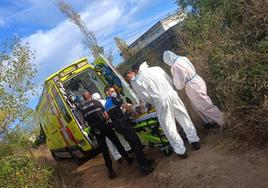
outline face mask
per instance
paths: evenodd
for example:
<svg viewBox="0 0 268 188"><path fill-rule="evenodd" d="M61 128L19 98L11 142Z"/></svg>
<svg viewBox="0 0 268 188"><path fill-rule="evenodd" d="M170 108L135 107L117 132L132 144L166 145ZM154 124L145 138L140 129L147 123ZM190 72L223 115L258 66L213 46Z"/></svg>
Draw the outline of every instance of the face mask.
<svg viewBox="0 0 268 188"><path fill-rule="evenodd" d="M131 81L135 81L137 78L137 76L133 76L131 79Z"/></svg>
<svg viewBox="0 0 268 188"><path fill-rule="evenodd" d="M116 92L112 92L111 95L113 97L117 97L117 93Z"/></svg>

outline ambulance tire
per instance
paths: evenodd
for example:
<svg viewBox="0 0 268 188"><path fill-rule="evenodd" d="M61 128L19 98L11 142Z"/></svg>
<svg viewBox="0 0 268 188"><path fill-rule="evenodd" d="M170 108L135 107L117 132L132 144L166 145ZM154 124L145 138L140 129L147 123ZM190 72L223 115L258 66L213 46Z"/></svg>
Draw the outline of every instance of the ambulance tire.
<svg viewBox="0 0 268 188"><path fill-rule="evenodd" d="M72 156L72 160L75 164L79 166L83 164L84 163L84 159L83 158L79 158L74 156Z"/></svg>
<svg viewBox="0 0 268 188"><path fill-rule="evenodd" d="M74 163L79 166L83 164L85 161L85 157L81 157L81 158L74 155L72 151L69 151L69 152L72 157L73 158L71 158ZM80 149L78 150L82 153Z"/></svg>
<svg viewBox="0 0 268 188"><path fill-rule="evenodd" d="M58 162L60 162L64 160L63 158L58 157L55 153L51 152L51 154L54 160Z"/></svg>

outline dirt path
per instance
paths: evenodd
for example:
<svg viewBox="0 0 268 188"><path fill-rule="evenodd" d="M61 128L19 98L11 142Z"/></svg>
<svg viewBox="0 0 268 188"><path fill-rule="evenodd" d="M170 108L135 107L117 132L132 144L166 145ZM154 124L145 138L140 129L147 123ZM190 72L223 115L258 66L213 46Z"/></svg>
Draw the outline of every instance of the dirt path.
<svg viewBox="0 0 268 188"><path fill-rule="evenodd" d="M130 167L126 163L120 164L114 163L114 167L118 177L113 180L108 179L101 154L95 158L90 160L78 167L70 161L65 161L60 164L70 167L75 176L79 176L80 185L76 187L88 187L92 188L96 187L100 188L105 187L118 187L122 188L145 187L147 188L154 187L226 187L257 188L264 188L268 187L268 148L259 149L250 147L244 144L238 143L231 139L224 139L220 136L217 136L213 135L205 135L201 136L201 149L198 151L194 151L187 144L189 159L182 160L174 154L168 157L164 156L158 149L151 149L149 148L145 150L146 154L156 160L155 171L151 174L147 176L141 176L135 164ZM221 143L218 139L222 139ZM49 155L49 153L44 154Z"/></svg>

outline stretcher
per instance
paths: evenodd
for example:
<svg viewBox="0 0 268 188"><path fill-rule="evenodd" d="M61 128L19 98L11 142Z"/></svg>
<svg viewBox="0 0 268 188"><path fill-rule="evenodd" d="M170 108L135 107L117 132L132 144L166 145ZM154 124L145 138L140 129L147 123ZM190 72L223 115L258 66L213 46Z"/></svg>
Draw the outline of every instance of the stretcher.
<svg viewBox="0 0 268 188"><path fill-rule="evenodd" d="M141 140L143 145L145 146L154 147L158 147L164 154L168 156L172 154L173 150L168 141L163 131L160 127L157 117L157 115L155 111L151 111L151 112L143 114L135 118L132 122L136 124L134 127L137 134Z"/></svg>

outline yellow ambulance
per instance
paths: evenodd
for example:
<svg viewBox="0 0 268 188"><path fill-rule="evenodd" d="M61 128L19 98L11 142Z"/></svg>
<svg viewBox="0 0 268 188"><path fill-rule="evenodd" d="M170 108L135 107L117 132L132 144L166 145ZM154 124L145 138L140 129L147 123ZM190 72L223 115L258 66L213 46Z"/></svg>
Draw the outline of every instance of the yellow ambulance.
<svg viewBox="0 0 268 188"><path fill-rule="evenodd" d="M95 138L84 121L81 113L77 105L83 100L82 96L84 91L89 91L92 93L99 93L104 99L104 87L107 85L112 85L116 87L118 91L126 102L137 103L137 99L135 95L124 80L104 57L100 55L100 56L94 63L89 64L86 58L80 60L64 68L53 74L45 80L43 91L38 104L36 108L42 132L44 132L47 145L52 155L55 160L60 160L64 158L71 158L78 160L83 158L93 152L93 153L98 146Z"/></svg>

